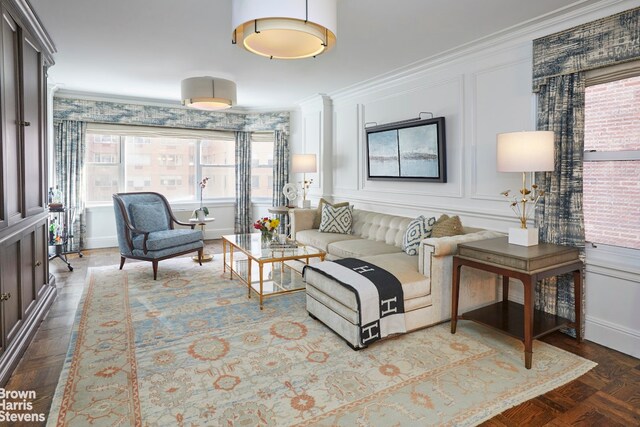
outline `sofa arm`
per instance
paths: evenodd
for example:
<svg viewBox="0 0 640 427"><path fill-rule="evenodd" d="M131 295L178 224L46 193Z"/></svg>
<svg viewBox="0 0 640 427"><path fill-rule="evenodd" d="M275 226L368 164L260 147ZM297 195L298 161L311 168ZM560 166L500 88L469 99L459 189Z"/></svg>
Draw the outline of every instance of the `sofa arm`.
<svg viewBox="0 0 640 427"><path fill-rule="evenodd" d="M296 232L304 230L313 228L313 224L316 214L316 209L311 209L297 208L289 211L290 218L291 224L291 238L295 240Z"/></svg>
<svg viewBox="0 0 640 427"><path fill-rule="evenodd" d="M480 240L495 238L504 236L504 234L494 231L484 230L481 231L460 235L436 238L428 238L423 240L419 248L419 254L423 268L426 267L425 258L428 256L444 256L457 254L458 250L457 251L458 244ZM422 270L421 273L425 274Z"/></svg>
<svg viewBox="0 0 640 427"><path fill-rule="evenodd" d="M498 232L484 230L482 231L448 237L423 239L419 249L419 268L422 274L430 279L433 310L433 322L436 323L451 319L451 297L453 256L458 253L458 244L505 236ZM461 281L459 309L461 313L471 309L479 307L497 301L497 295L498 275L465 267L461 272Z"/></svg>

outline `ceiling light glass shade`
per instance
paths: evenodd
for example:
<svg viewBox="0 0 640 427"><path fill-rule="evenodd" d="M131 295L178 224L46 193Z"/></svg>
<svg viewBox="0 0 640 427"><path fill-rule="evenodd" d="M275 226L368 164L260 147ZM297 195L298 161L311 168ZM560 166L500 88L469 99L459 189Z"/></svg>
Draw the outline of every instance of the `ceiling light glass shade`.
<svg viewBox="0 0 640 427"><path fill-rule="evenodd" d="M554 170L554 131L530 131L528 132L516 132L497 134L497 170L501 172L525 172L548 171Z"/></svg>
<svg viewBox="0 0 640 427"><path fill-rule="evenodd" d="M316 56L329 50L336 44L337 0L233 0L232 17L232 24L234 31L232 36L235 43L256 54L275 59L298 59Z"/></svg>
<svg viewBox="0 0 640 427"><path fill-rule="evenodd" d="M225 79L210 77L195 77L182 80L181 85L181 97L183 105L204 110L217 110L229 108L236 104L236 86L235 82Z"/></svg>

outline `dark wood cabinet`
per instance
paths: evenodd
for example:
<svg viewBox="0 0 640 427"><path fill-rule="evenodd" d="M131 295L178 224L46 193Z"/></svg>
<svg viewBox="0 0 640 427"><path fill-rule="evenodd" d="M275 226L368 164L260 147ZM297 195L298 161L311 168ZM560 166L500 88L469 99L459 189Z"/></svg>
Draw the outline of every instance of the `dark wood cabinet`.
<svg viewBox="0 0 640 427"><path fill-rule="evenodd" d="M52 63L53 44L37 17L32 13L28 0L0 0L1 23L0 44L0 175L0 386L5 384L26 348L56 295L55 283L48 273L47 216L45 205L47 182L47 167L46 70Z"/></svg>
<svg viewBox="0 0 640 427"><path fill-rule="evenodd" d="M22 193L20 163L21 154L19 132L19 82L18 73L19 67L18 28L16 22L3 6L2 11L2 76L0 98L2 113L2 149L3 183L2 193L3 203L3 227L7 227L22 219L20 195Z"/></svg>

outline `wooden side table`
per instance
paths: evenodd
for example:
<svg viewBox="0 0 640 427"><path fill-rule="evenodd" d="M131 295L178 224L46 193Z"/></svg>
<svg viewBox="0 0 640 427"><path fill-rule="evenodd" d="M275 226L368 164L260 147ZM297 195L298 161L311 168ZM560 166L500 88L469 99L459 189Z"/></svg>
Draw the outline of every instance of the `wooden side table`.
<svg viewBox="0 0 640 427"><path fill-rule="evenodd" d="M205 227L207 223L215 221L215 218L209 218L205 217L202 221L195 218L189 218L189 222L193 224L194 223L201 226L201 228L203 235L203 241L204 239ZM212 261L214 255L209 253L203 252L202 258L202 262L207 262ZM199 260L198 256L193 256L192 259L196 262L200 261Z"/></svg>
<svg viewBox="0 0 640 427"><path fill-rule="evenodd" d="M577 248L544 243L528 247L509 244L507 237L501 237L462 244L458 246L459 254L453 257L451 333L455 333L458 319L472 320L524 341L525 367L530 370L532 363L532 340L564 327L575 327L577 341L581 343L581 305L583 264L579 259L579 252ZM458 305L460 281L460 271L462 266L470 267L502 275L503 295L502 301L463 314L458 316ZM575 323L565 318L534 309L535 284L540 280L566 273L573 273L575 301ZM508 300L509 286L509 278L515 278L522 282L524 289L524 305Z"/></svg>

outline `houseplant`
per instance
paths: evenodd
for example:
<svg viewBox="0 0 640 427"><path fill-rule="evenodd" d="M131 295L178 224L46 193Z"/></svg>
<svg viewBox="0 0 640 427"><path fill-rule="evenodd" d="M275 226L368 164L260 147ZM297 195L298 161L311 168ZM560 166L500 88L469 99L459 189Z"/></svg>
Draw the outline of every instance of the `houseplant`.
<svg viewBox="0 0 640 427"><path fill-rule="evenodd" d="M206 187L207 183L209 179L208 177L204 177L199 183L200 191L200 207L193 211L193 217L197 218L199 221L203 221L209 213L208 207L203 206L203 191Z"/></svg>
<svg viewBox="0 0 640 427"><path fill-rule="evenodd" d="M271 242L274 238L275 232L280 223L280 220L276 218L272 219L265 217L257 220L254 224L254 228L261 232L261 237L263 242Z"/></svg>

